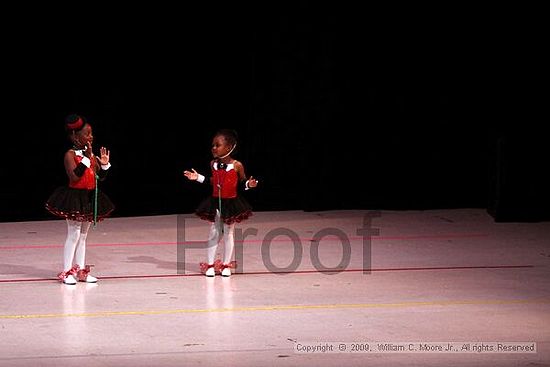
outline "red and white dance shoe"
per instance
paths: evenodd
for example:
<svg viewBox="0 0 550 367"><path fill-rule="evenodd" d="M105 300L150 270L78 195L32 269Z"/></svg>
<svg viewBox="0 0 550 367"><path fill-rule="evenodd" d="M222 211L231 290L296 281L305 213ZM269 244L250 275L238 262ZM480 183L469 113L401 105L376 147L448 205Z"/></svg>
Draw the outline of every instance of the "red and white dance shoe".
<svg viewBox="0 0 550 367"><path fill-rule="evenodd" d="M58 279L63 283L67 285L74 285L78 282L77 281L75 277L79 269L79 265L75 265L70 269L62 272L57 275Z"/></svg>
<svg viewBox="0 0 550 367"><path fill-rule="evenodd" d="M227 277L231 276L231 271L229 266L227 266L223 265L226 266L222 269L221 274L223 277Z"/></svg>
<svg viewBox="0 0 550 367"><path fill-rule="evenodd" d="M236 264L235 260L225 265L221 260L216 260L213 264L209 264L202 262L200 264L200 271L208 277L213 277L217 274L222 276L227 277L231 276L231 268L236 268Z"/></svg>
<svg viewBox="0 0 550 367"><path fill-rule="evenodd" d="M213 265L212 265L205 271L205 275L208 277L214 277L215 275L215 270Z"/></svg>
<svg viewBox="0 0 550 367"><path fill-rule="evenodd" d="M77 282L76 278L71 274L69 274L63 279L63 283L69 285L75 285Z"/></svg>
<svg viewBox="0 0 550 367"><path fill-rule="evenodd" d="M91 266L94 266L92 265L86 265L84 269L80 269L77 273L77 277L78 281L82 282L91 283L95 283L99 280L97 278L89 274L91 269Z"/></svg>

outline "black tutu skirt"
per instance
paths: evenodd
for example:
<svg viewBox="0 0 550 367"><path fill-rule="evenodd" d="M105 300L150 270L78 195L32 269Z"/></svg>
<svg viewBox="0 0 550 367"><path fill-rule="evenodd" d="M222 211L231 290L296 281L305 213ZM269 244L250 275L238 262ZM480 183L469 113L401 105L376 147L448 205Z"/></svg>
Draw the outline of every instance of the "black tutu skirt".
<svg viewBox="0 0 550 367"><path fill-rule="evenodd" d="M94 222L94 200L95 190L79 189L71 188L67 186L63 186L56 189L48 199L45 205L47 210L56 216L72 220ZM105 194L98 190L97 205L97 216L96 220L100 221L111 214L114 209L114 205L111 201Z"/></svg>
<svg viewBox="0 0 550 367"><path fill-rule="evenodd" d="M238 223L249 218L252 214L252 208L248 201L240 196L235 198L227 199L221 199L221 219L227 224ZM219 209L219 199L215 197L208 197L200 203L195 213L198 216L202 219L214 222L216 215L216 210Z"/></svg>

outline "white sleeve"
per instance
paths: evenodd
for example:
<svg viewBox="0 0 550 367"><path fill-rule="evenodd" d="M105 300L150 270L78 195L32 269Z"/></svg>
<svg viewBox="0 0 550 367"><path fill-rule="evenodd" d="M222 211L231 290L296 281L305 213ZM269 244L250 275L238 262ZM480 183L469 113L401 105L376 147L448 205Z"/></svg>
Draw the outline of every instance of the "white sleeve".
<svg viewBox="0 0 550 367"><path fill-rule="evenodd" d="M91 164L91 162L89 158L84 156L81 161L81 163L85 165L85 166L89 168Z"/></svg>

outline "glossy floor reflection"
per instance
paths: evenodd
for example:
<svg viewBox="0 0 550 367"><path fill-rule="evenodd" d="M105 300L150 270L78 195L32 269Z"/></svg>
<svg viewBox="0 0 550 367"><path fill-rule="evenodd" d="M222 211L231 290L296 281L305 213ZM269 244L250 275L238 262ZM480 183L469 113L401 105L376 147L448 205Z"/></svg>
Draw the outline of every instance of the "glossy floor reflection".
<svg viewBox="0 0 550 367"><path fill-rule="evenodd" d="M236 272L230 277L206 278L199 271L199 262L204 261L207 225L191 215L111 218L94 227L88 237L87 262L95 265L92 273L100 279L97 284L62 285L54 278L60 270L65 229L64 221L0 223L0 366L344 366L540 366L550 364L550 223L496 223L482 208L420 211L394 211L260 212L237 227ZM461 350L421 353L417 350L399 350L398 346L419 345L423 343L479 346L520 343L536 346L536 352L480 352ZM341 344L358 350L336 350Z"/></svg>

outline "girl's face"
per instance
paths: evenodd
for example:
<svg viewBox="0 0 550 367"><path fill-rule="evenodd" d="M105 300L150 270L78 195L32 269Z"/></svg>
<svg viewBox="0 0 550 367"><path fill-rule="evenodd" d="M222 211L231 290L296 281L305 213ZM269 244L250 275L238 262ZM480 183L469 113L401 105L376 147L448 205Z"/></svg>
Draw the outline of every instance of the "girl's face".
<svg viewBox="0 0 550 367"><path fill-rule="evenodd" d="M93 137L91 125L87 124L85 124L85 125L80 131L76 132L75 133L73 142L76 147L81 148L92 144L93 140Z"/></svg>
<svg viewBox="0 0 550 367"><path fill-rule="evenodd" d="M232 147L226 140L224 136L222 135L216 135L213 139L212 143L212 147L211 149L213 157L216 158L222 157L226 155L231 151Z"/></svg>

